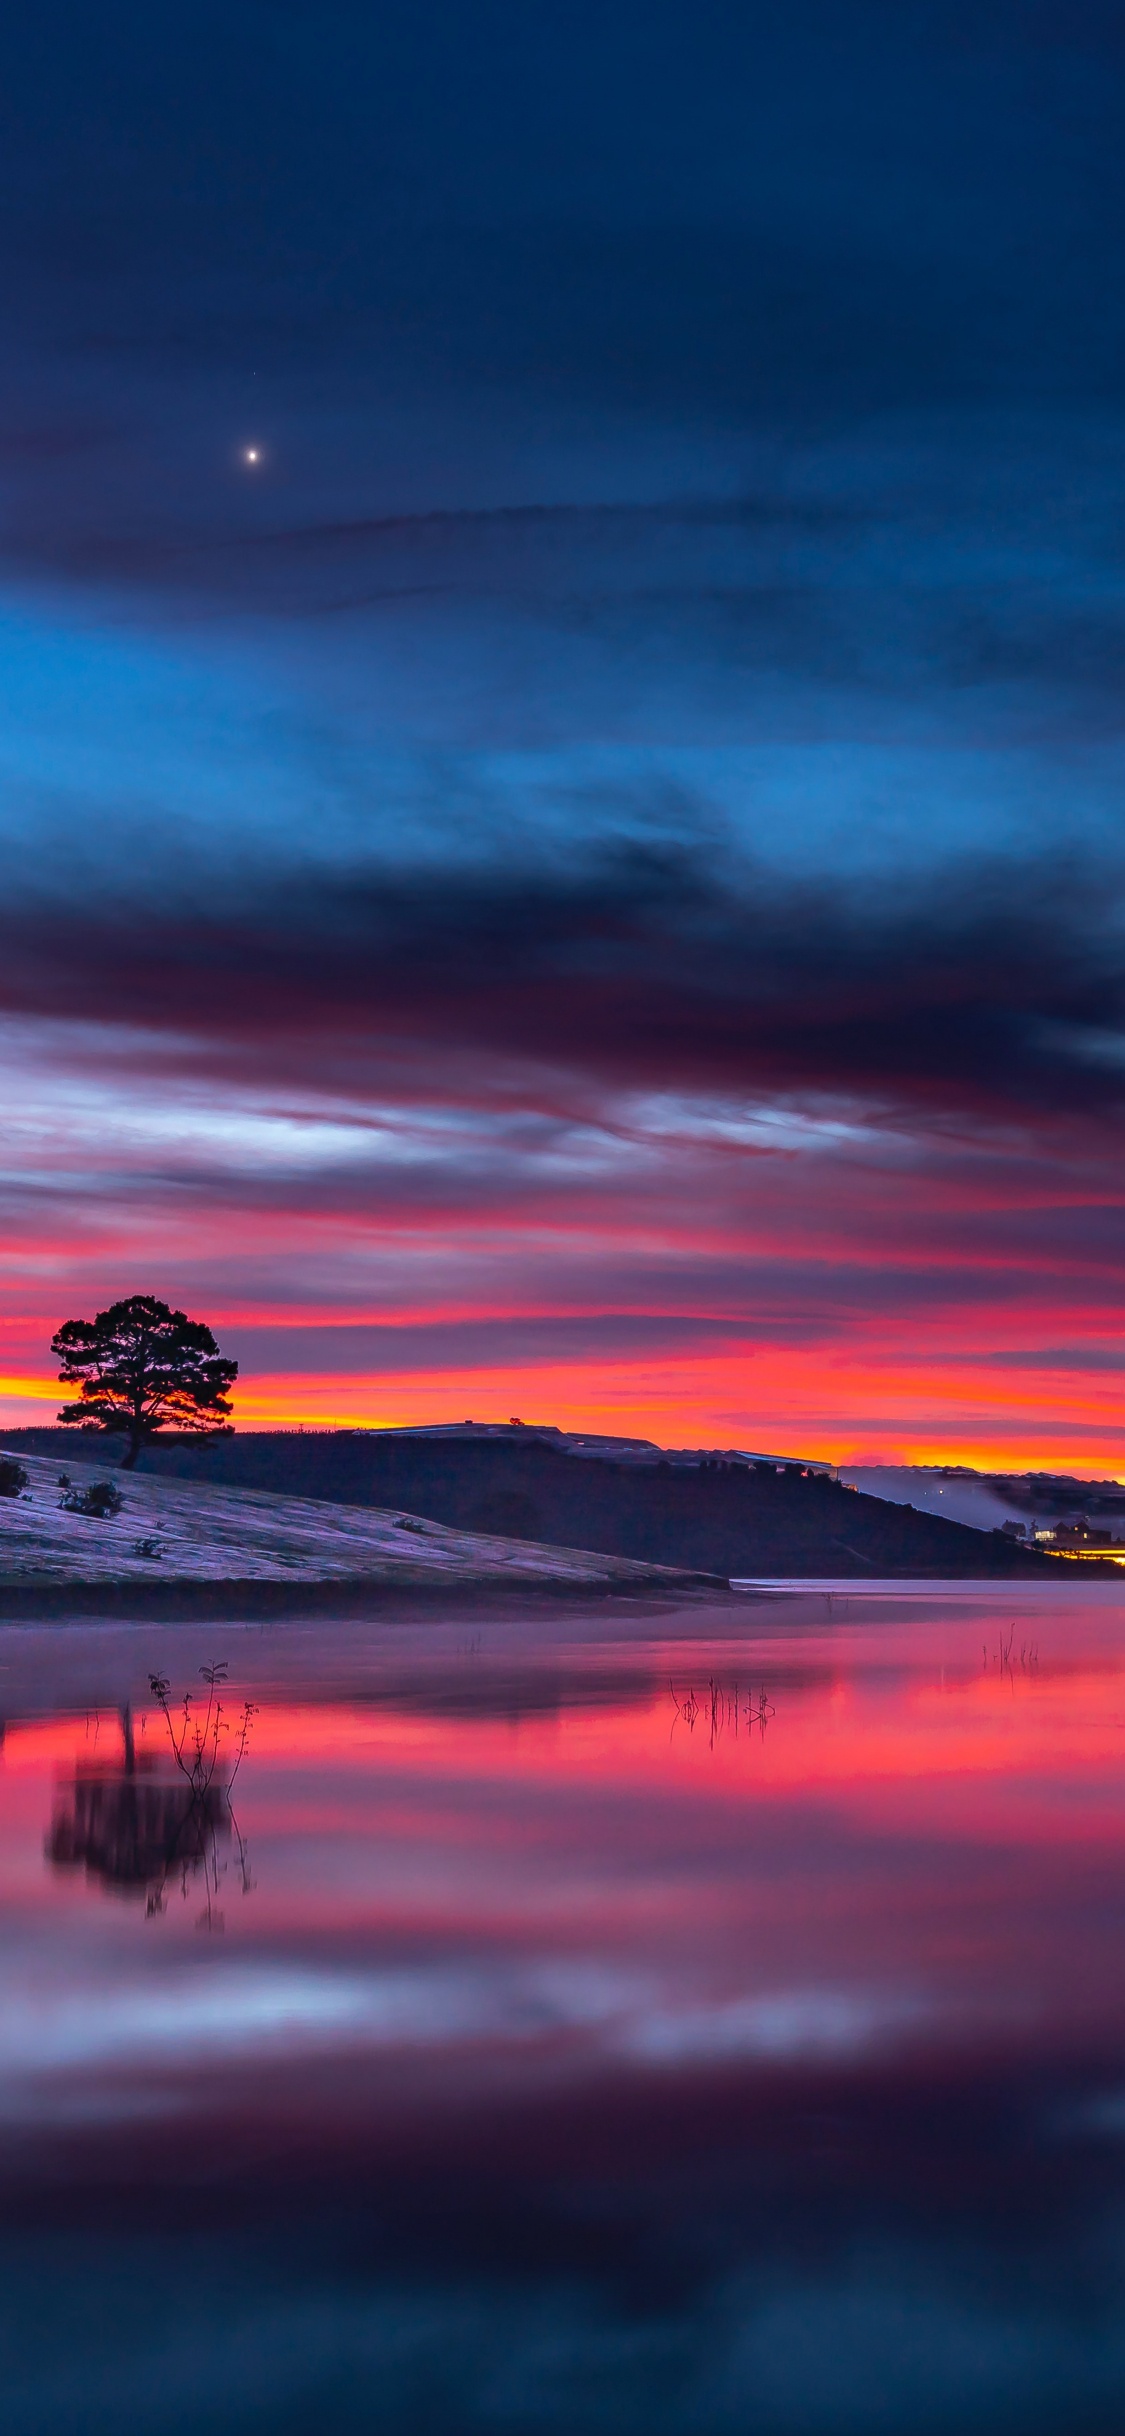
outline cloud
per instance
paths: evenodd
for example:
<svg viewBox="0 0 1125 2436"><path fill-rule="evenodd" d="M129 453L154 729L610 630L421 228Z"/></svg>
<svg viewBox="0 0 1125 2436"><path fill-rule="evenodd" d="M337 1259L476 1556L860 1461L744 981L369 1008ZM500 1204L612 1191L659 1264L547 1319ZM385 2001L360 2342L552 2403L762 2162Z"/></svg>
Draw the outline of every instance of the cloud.
<svg viewBox="0 0 1125 2436"><path fill-rule="evenodd" d="M235 880L206 903L150 902L123 883L117 901L12 908L0 920L3 1004L9 1013L94 1020L110 1006L126 1025L212 1042L285 1073L313 1060L322 1079L381 1049L434 1057L450 1042L461 1058L530 1060L610 1086L843 1095L885 1107L1014 1119L1108 1114L1120 1107L1124 1070L1104 1044L1125 1035L1125 936L1112 875L1061 867L962 866L925 891L790 885L725 861L719 848L634 845L576 858L573 867L261 876L253 895Z"/></svg>
<svg viewBox="0 0 1125 2436"><path fill-rule="evenodd" d="M561 1360L705 1365L715 1326L793 1356L869 1332L1022 1352L1102 1333L1120 1275L1120 1109L1125 1062L1121 809L1121 39L1109 12L984 0L935 12L799 0L791 12L656 0L642 31L630 9L360 9L247 11L210 44L130 0L98 23L66 0L47 37L29 17L9 49L0 106L3 287L0 1000L9 1125L3 1196L11 1300L128 1289L143 1266L157 1291L308 1323L306 1349L276 1352L308 1378L331 1321L389 1323L373 1360ZM238 447L265 444L253 482Z"/></svg>

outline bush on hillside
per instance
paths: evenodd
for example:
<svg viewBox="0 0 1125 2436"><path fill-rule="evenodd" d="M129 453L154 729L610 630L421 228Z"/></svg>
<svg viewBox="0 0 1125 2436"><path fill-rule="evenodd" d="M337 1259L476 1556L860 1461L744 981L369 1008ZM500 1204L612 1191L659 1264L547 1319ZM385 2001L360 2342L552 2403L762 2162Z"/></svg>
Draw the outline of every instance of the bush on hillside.
<svg viewBox="0 0 1125 2436"><path fill-rule="evenodd" d="M85 1488L72 1487L58 1500L61 1509L98 1519L112 1519L121 1512L124 1501L120 1491L113 1482L96 1482Z"/></svg>

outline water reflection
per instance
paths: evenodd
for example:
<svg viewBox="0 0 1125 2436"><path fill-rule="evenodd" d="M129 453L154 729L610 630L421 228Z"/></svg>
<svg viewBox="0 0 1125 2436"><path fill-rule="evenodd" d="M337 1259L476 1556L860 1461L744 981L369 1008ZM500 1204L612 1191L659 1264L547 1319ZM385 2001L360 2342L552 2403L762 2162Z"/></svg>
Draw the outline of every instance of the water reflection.
<svg viewBox="0 0 1125 2436"><path fill-rule="evenodd" d="M59 1787L47 1845L50 1860L59 1869L81 1868L114 1891L130 1895L147 1895L149 1911L162 1909L169 1878L177 1874L185 1892L189 1878L211 1865L216 1843L230 1834L230 1818L224 1786L212 1784L199 1792L153 1773L151 1761L137 1771L128 1709L122 1712L124 1756L121 1766L100 1762L83 1767Z"/></svg>
<svg viewBox="0 0 1125 2436"><path fill-rule="evenodd" d="M737 1739L740 1734L764 1740L767 1728L777 1713L764 1683L749 1691L737 1681L727 1684L711 1675L700 1689L691 1681L677 1685L673 1680L668 1684L673 1713L673 1731L680 1725L690 1734L702 1727L711 1749L727 1734Z"/></svg>
<svg viewBox="0 0 1125 2436"><path fill-rule="evenodd" d="M162 1914L173 1886L185 1901L194 1882L202 1881L205 1901L199 1924L213 1929L225 1924L215 1905L225 1868L220 1848L233 1845L243 1892L250 1891L248 1855L232 1808L232 1787L246 1753L255 1705L245 1700L232 1728L221 1693L228 1667L212 1664L200 1670L206 1681L206 1701L186 1692L174 1713L169 1704L169 1679L151 1674L148 1684L166 1729L166 1745L138 1756L132 1704L127 1701L120 1710L121 1754L117 1762L100 1754L85 1758L58 1784L46 1846L48 1859L60 1871L84 1870L87 1876L120 1895L145 1897L148 1917Z"/></svg>
<svg viewBox="0 0 1125 2436"><path fill-rule="evenodd" d="M815 1603L625 1631L617 1618L227 1636L230 1674L185 1631L14 1642L3 1678L10 1724L0 1764L0 2316L8 2436L118 2425L152 2436L204 2412L212 2429L489 2436L716 2436L1119 2428L1125 2410L1125 1600L1086 1595L1025 1610L986 1597L913 1613L852 1595L842 1618ZM255 1901L230 1905L225 1939L194 1935L199 1890L239 1884L234 1785L255 1856ZM195 2333L186 2352L166 2295L191 2289ZM84 1720L91 1691L104 1728L92 1752Z"/></svg>

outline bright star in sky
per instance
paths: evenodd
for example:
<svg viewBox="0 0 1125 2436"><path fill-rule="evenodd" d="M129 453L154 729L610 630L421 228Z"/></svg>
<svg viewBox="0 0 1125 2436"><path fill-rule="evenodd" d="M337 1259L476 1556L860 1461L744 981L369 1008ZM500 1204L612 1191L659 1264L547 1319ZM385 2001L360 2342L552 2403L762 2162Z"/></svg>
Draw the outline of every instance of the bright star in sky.
<svg viewBox="0 0 1125 2436"><path fill-rule="evenodd" d="M256 444L247 444L241 452L243 461L248 467L257 467L262 461L263 450Z"/></svg>

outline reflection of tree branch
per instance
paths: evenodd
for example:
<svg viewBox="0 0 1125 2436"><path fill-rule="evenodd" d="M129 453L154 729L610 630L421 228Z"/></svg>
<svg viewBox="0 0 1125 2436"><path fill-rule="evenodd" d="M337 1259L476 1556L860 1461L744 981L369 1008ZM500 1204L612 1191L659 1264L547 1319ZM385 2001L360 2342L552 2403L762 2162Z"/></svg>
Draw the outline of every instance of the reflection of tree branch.
<svg viewBox="0 0 1125 2436"><path fill-rule="evenodd" d="M186 1900L191 1882L202 1868L207 1899L198 1925L211 1930L224 1926L216 1901L227 1864L219 1858L219 1838L233 1838L242 1892L252 1888L247 1848L232 1807L231 1786L247 1750L256 1704L246 1700L234 1730L233 1765L221 1774L222 1738L231 1732L218 1691L227 1671L224 1666L200 1669L209 1691L202 1717L195 1717L192 1694L185 1694L181 1719L172 1717L168 1679L152 1674L149 1685L164 1715L176 1776L171 1783L152 1774L156 1758L136 1760L130 1710L122 1712L123 1764L120 1770L87 1766L76 1774L55 1813L46 1849L56 1867L79 1867L122 1893L146 1891L148 1917L162 1915L170 1885L178 1874L181 1896Z"/></svg>
<svg viewBox="0 0 1125 2436"><path fill-rule="evenodd" d="M226 1792L216 1787L198 1795L177 1782L162 1782L143 1770L94 1768L82 1769L60 1792L48 1842L48 1855L59 1868L84 1866L88 1875L124 1894L153 1890L157 1899L149 1908L161 1909L163 1891L174 1874L180 1872L184 1884L211 1855L217 1836L228 1832Z"/></svg>

